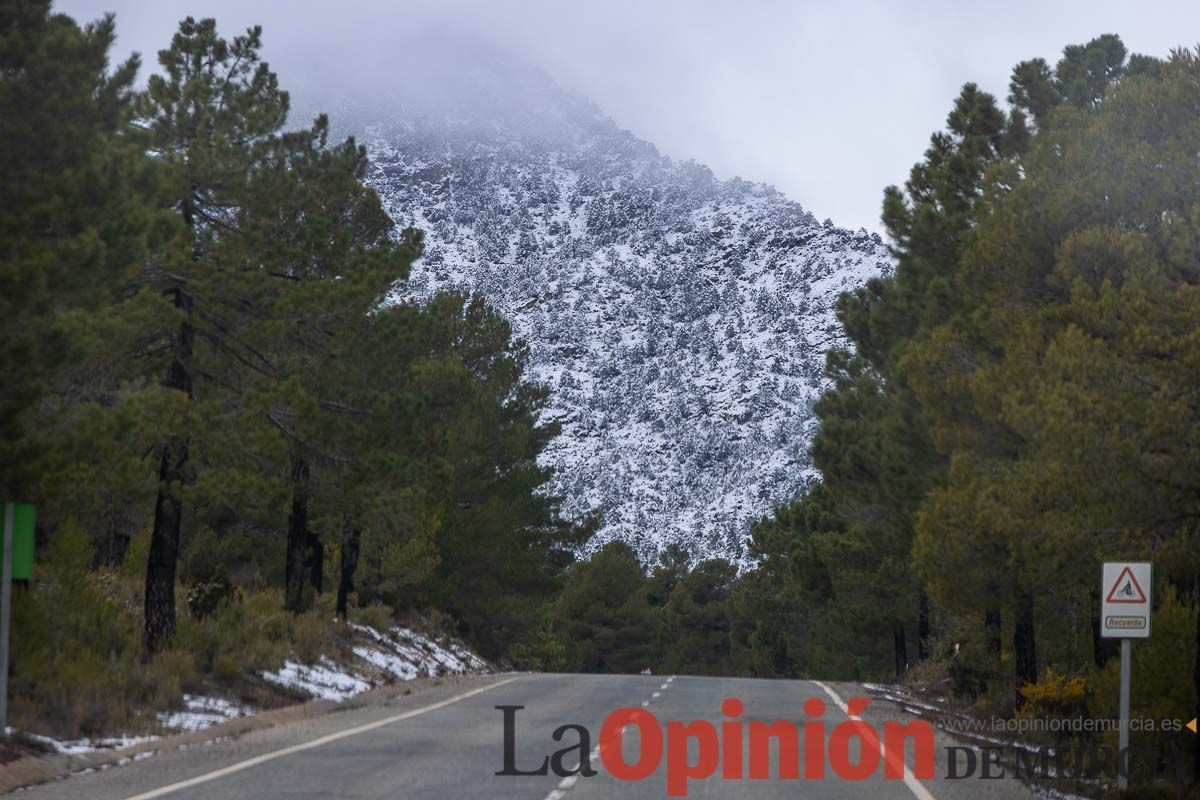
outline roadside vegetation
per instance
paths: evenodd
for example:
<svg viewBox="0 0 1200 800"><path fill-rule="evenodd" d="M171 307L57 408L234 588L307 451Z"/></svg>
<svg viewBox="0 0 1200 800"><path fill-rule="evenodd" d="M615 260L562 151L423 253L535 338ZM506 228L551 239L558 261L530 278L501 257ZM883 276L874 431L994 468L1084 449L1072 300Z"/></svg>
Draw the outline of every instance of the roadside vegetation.
<svg viewBox="0 0 1200 800"><path fill-rule="evenodd" d="M823 477L805 496L754 525L749 544L752 566L739 574L720 560L688 566L686 553L667 551L660 564L640 568L629 549L614 543L574 570L556 609L573 668L626 668L650 649L662 667L708 673L908 680L992 715L1038 714L1061 706L1114 717L1117 643L1099 638L1100 564L1107 560L1151 560L1156 566L1154 637L1136 643L1134 715L1197 717L1200 580L1200 383L1200 66L1200 52L1184 49L1163 60L1128 54L1119 37L1105 36L1066 48L1060 62L1024 61L1013 70L1008 105L967 83L906 184L884 192L883 216L897 260L896 272L841 298L838 312L854 349L830 354L813 455ZM626 635L603 638L618 629L649 631L641 641Z"/></svg>
<svg viewBox="0 0 1200 800"><path fill-rule="evenodd" d="M212 20L183 20L145 87L138 89L139 60L110 63L116 24L111 17L83 26L42 2L0 1L0 175L0 374L0 496L37 504L37 564L32 582L15 587L11 693L14 727L61 736L137 731L188 691L218 684L233 694L256 691L255 676L292 658L310 662L343 646L346 619L386 626L389 618L419 614L468 639L486 659L505 660L536 649L543 622L574 551L590 531L560 518L557 500L538 492L549 476L535 460L557 429L537 420L548 395L524 379L527 352L502 318L480 298L446 292L420 306L383 304L422 250L419 231L395 232L375 193L363 184L366 151L352 140L332 142L327 119L288 120L289 97L260 55L261 31L223 39Z"/></svg>
<svg viewBox="0 0 1200 800"><path fill-rule="evenodd" d="M1007 105L968 83L905 185L885 190L882 214L898 264L894 274L841 297L838 313L854 349L830 354L812 457L823 478L802 498L755 524L749 545L754 566L740 574L718 561L688 567L675 552L647 574L622 545L611 545L572 572L555 620L571 668L625 670L642 661L697 673L903 681L980 716L1115 719L1119 670L1116 642L1099 637L1100 565L1108 560L1149 560L1155 565L1153 638L1134 644L1133 717L1184 722L1200 715L1200 199L1200 51L1180 49L1164 60L1129 54L1119 38L1110 35L1066 48L1057 65L1034 59L1014 68ZM1137 735L1140 745L1183 753L1187 770L1200 780L1200 748L1192 732L1159 730ZM1115 748L1112 731L1084 736Z"/></svg>
<svg viewBox="0 0 1200 800"><path fill-rule="evenodd" d="M822 426L812 451L823 481L806 496L755 528L761 562L745 579L762 581L790 624L759 626L761 648L787 673L904 677L993 715L1079 713L1111 719L1116 714L1117 647L1099 636L1101 562L1140 559L1155 563L1154 637L1134 644L1133 716L1188 720L1200 715L1200 463L1200 160L1200 50L1180 49L1164 60L1129 54L1119 38L1109 35L1065 49L1059 62L1024 61L1013 69L1007 106L968 83L905 186L884 193L883 216L898 261L895 274L842 297L838 310L855 349L830 355L827 373L833 385L816 407ZM1192 733L1145 734L1140 741L1190 750L1194 777L1200 780L1200 750Z"/></svg>

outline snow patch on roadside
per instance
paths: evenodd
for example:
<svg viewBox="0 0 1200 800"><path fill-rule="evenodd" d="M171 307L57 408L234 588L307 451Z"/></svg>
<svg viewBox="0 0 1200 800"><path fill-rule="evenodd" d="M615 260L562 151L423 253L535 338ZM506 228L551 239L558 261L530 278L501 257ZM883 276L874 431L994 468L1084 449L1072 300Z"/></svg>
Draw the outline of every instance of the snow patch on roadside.
<svg viewBox="0 0 1200 800"><path fill-rule="evenodd" d="M1086 796L1065 792L1060 790L1035 783L1030 785L1031 790L1033 794L1046 800L1089 800Z"/></svg>
<svg viewBox="0 0 1200 800"><path fill-rule="evenodd" d="M261 677L272 684L316 698L341 702L376 687L396 681L489 671L490 666L460 642L448 640L439 641L408 628L396 626L383 632L369 626L352 625L357 644L352 647L354 657L350 663L341 663L323 655L316 664L305 664L289 659L278 671L261 672ZM230 720L255 714L256 708L220 697L184 694L182 709L159 712L156 717L166 735L203 730ZM17 731L11 727L5 729L7 735L20 734L59 754L77 755L100 750L116 750L159 740L161 736L153 735L61 740L37 734ZM148 751L120 762L150 758L156 751Z"/></svg>
<svg viewBox="0 0 1200 800"><path fill-rule="evenodd" d="M158 719L165 729L178 732L188 732L202 730L225 721L254 714L255 708L248 706L240 706L223 698L184 694L184 711L166 712L158 714Z"/></svg>
<svg viewBox="0 0 1200 800"><path fill-rule="evenodd" d="M288 660L279 671L261 673L264 679L279 686L304 692L318 698L340 702L372 688L370 683L347 670L326 656L322 656L316 665L307 665Z"/></svg>
<svg viewBox="0 0 1200 800"><path fill-rule="evenodd" d="M353 629L372 639L373 645L354 647L355 655L391 676L401 680L409 680L419 677L435 677L447 674L459 674L487 669L487 664L460 644L451 641L444 646L421 634L404 627L392 627L386 635L368 626L354 625Z"/></svg>
<svg viewBox="0 0 1200 800"><path fill-rule="evenodd" d="M11 736L18 733L25 737L48 747L58 754L75 755L100 750L115 749L121 749L156 740L161 738L155 735L139 736L125 736L91 739L86 738L74 740L57 740L53 738L29 732L19 732L11 727L6 727L5 734Z"/></svg>
<svg viewBox="0 0 1200 800"><path fill-rule="evenodd" d="M489 665L459 642L451 641L440 643L429 637L405 627L392 627L385 633L368 626L355 624L351 626L363 641L351 649L358 663L347 664L337 663L324 655L316 665L306 665L289 660L280 671L263 673L262 677L272 683L316 697L340 702L370 689L393 681L486 671Z"/></svg>

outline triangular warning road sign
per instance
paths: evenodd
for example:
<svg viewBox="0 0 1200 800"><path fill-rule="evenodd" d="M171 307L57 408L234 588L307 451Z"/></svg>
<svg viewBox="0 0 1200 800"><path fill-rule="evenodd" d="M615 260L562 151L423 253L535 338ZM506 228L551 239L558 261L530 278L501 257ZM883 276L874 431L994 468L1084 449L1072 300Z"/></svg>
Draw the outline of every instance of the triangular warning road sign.
<svg viewBox="0 0 1200 800"><path fill-rule="evenodd" d="M1119 603L1142 604L1147 602L1146 596L1133 574L1131 568L1126 566L1122 571L1107 595L1106 603Z"/></svg>

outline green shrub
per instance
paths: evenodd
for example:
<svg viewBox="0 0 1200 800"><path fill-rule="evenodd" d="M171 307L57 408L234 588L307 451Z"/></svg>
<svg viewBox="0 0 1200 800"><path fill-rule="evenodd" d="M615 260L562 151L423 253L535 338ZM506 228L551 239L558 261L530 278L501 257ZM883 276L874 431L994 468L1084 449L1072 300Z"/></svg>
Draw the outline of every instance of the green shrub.
<svg viewBox="0 0 1200 800"><path fill-rule="evenodd" d="M393 612L389 607L376 604L357 609L351 613L351 620L359 624L373 628L381 632L387 631L395 624Z"/></svg>
<svg viewBox="0 0 1200 800"><path fill-rule="evenodd" d="M244 671L242 665L234 654L228 653L222 653L214 659L212 667L212 676L217 680L223 682L231 683L243 675Z"/></svg>
<svg viewBox="0 0 1200 800"><path fill-rule="evenodd" d="M1195 648L1180 645L1195 639L1197 609L1180 599L1173 587L1166 585L1161 592L1161 604L1154 610L1152 638L1132 642L1132 673L1131 716L1156 720L1180 718L1191 719L1189 711L1196 708L1196 696L1192 681L1188 679L1195 667ZM1111 658L1103 670L1095 670L1090 682L1093 688L1090 703L1091 715L1098 718L1114 719L1118 717L1120 658ZM1161 732L1138 732L1133 734L1134 739L1165 746L1178 734ZM1116 732L1109 732L1106 744L1116 746Z"/></svg>
<svg viewBox="0 0 1200 800"><path fill-rule="evenodd" d="M178 629L169 649L144 664L141 656L142 590L147 536L136 536L124 564L112 570L91 570L91 540L79 526L68 520L58 526L30 586L15 586L12 635L13 663L11 717L15 728L61 738L157 731L156 712L179 706L185 692L223 691L240 697L265 691L260 682L246 678L280 668L288 657L310 663L349 647L350 639L333 624L333 595L322 596L311 612L294 617L284 610L281 589L246 590L212 586L213 581L180 589ZM363 620L382 629L391 626L391 612L385 607L362 609Z"/></svg>
<svg viewBox="0 0 1200 800"><path fill-rule="evenodd" d="M89 570L91 540L81 528L69 520L60 525L47 551L39 561L35 582L29 587L15 587L12 623L12 718L15 727L67 739L116 732L143 732L156 724L152 710L179 703L183 688L196 677L191 655L165 652L149 664L140 663L141 608L136 595L117 572Z"/></svg>
<svg viewBox="0 0 1200 800"><path fill-rule="evenodd" d="M314 663L327 651L330 644L331 625L315 612L309 612L298 616L293 620L294 644L294 653L299 661L309 664Z"/></svg>
<svg viewBox="0 0 1200 800"><path fill-rule="evenodd" d="M236 590L225 575L219 575L211 579L194 585L187 595L187 603L189 612L193 618L209 617L215 614L219 608L232 600Z"/></svg>
<svg viewBox="0 0 1200 800"><path fill-rule="evenodd" d="M542 626L532 631L524 638L514 643L511 649L511 657L513 665L516 669L544 672L552 672L565 669L567 662L567 648L555 633L552 625L548 619Z"/></svg>

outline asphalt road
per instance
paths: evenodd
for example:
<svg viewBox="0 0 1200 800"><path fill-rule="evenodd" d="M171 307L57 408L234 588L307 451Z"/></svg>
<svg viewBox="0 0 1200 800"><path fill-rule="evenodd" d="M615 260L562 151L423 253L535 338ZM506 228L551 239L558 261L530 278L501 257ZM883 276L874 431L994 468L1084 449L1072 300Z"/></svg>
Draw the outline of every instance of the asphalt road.
<svg viewBox="0 0 1200 800"><path fill-rule="evenodd" d="M660 722L706 720L720 726L723 699L736 696L745 705L740 720L811 722L802 705L814 696L826 703L826 731L848 720L836 701L867 694L853 684L657 676L518 675L485 677L447 684L382 704L318 717L183 751L166 752L122 766L70 777L20 792L23 799L141 800L162 796L174 800L303 800L309 798L395 799L482 798L533 800L593 800L597 798L667 798L667 749L657 769L642 781L623 781L608 772L597 756L592 761L596 776L563 778L556 775L496 776L504 760L504 725L499 705L525 706L515 714L515 766L523 771L537 767L547 755L578 742L574 731L554 742L551 732L568 722L586 727L596 748L604 718L620 707L647 708ZM884 780L881 769L862 782L841 779L827 767L825 779L780 780L773 751L770 780L725 780L720 774L687 783L688 798L879 798L883 800L956 800L981 797L1002 800L1033 797L1018 780L945 780L945 741L938 734L935 778L921 781ZM877 700L861 716L877 728L886 720L908 721L902 710ZM626 761L636 762L641 742L632 729L624 738ZM568 769L578 765L577 753L562 759ZM689 760L699 758L695 746Z"/></svg>

